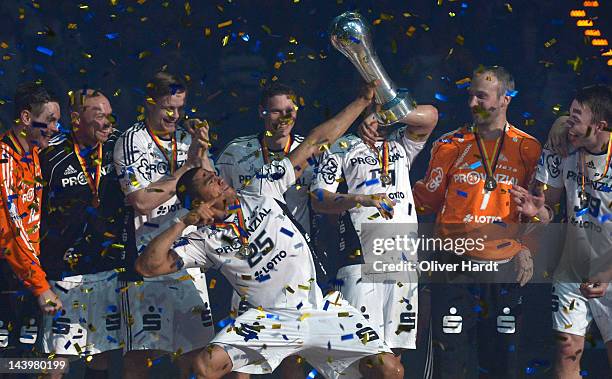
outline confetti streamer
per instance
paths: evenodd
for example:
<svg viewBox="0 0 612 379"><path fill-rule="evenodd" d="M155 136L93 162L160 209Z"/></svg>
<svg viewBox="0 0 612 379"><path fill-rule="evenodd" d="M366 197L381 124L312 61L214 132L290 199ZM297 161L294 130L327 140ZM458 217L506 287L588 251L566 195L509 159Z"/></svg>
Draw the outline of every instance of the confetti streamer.
<svg viewBox="0 0 612 379"><path fill-rule="evenodd" d="M53 56L54 54L53 50L50 49L42 46L37 46L36 51L37 51L48 56Z"/></svg>

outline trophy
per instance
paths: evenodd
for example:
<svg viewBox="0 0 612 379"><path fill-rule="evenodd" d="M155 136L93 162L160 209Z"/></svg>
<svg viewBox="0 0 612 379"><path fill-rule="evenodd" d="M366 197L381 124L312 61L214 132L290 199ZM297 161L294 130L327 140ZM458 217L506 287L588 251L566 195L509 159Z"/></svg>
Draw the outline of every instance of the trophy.
<svg viewBox="0 0 612 379"><path fill-rule="evenodd" d="M371 33L364 18L357 12L345 12L334 19L330 26L330 38L332 45L350 60L367 83L377 80L381 83L375 90L375 102L381 105L381 110L376 114L379 124L383 126L391 125L399 121L409 114L415 108L416 104L405 89L396 88L381 64L372 45Z"/></svg>

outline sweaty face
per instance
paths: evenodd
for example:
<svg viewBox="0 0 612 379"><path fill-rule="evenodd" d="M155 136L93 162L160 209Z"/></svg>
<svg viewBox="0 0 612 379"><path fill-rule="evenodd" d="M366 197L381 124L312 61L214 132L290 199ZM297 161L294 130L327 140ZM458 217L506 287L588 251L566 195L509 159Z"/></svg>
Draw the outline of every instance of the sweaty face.
<svg viewBox="0 0 612 379"><path fill-rule="evenodd" d="M178 92L172 95L166 95L156 100L154 105L147 103L148 111L148 126L161 135L166 135L175 131L179 120L183 117L186 98L186 92Z"/></svg>
<svg viewBox="0 0 612 379"><path fill-rule="evenodd" d="M590 108L579 103L578 101L574 100L571 105L570 110L570 115L567 121L568 131L568 140L574 147L578 148L588 146L592 146L595 141L596 143L596 132L597 124L592 122L593 116Z"/></svg>
<svg viewBox="0 0 612 379"><path fill-rule="evenodd" d="M26 128L26 137L29 143L43 149L49 145L49 141L54 134L58 132L58 123L60 116L60 105L56 102L48 102L43 105L40 114L37 116L30 112L31 118L29 127Z"/></svg>
<svg viewBox="0 0 612 379"><path fill-rule="evenodd" d="M292 99L287 95L277 95L268 99L267 108L261 110L265 112L263 116L265 123L265 130L272 132L272 138L279 138L290 135L292 129L296 121L298 108Z"/></svg>
<svg viewBox="0 0 612 379"><path fill-rule="evenodd" d="M113 125L112 109L109 100L104 96L101 95L96 97L86 99L81 112L78 116L78 122L76 126L79 130L79 138L89 145L93 146L99 143L104 143L109 137L112 131Z"/></svg>
<svg viewBox="0 0 612 379"><path fill-rule="evenodd" d="M497 118L501 113L505 112L504 99L506 95L498 96L500 84L495 76L487 72L483 72L474 77L469 90L469 96L468 105L471 111L474 125L484 125L488 124Z"/></svg>

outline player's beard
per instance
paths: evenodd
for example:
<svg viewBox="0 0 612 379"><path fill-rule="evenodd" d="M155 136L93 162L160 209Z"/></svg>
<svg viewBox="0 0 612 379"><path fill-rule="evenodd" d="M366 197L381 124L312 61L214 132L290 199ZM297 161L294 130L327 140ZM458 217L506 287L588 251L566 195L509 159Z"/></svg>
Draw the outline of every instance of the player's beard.
<svg viewBox="0 0 612 379"><path fill-rule="evenodd" d="M489 107L488 109L478 106L471 109L472 117L474 125L479 126L485 127L490 125L495 119L495 114L498 108L494 107Z"/></svg>

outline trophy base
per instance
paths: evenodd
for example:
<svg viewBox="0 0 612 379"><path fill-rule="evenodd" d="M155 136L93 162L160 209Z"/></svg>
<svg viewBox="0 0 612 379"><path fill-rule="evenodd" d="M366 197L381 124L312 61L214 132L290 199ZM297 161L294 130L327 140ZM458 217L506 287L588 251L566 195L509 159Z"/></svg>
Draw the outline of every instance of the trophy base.
<svg viewBox="0 0 612 379"><path fill-rule="evenodd" d="M382 105L381 110L375 115L380 126L388 126L396 123L400 121L404 118L416 108L416 103L405 89L397 89L397 96L393 99Z"/></svg>

